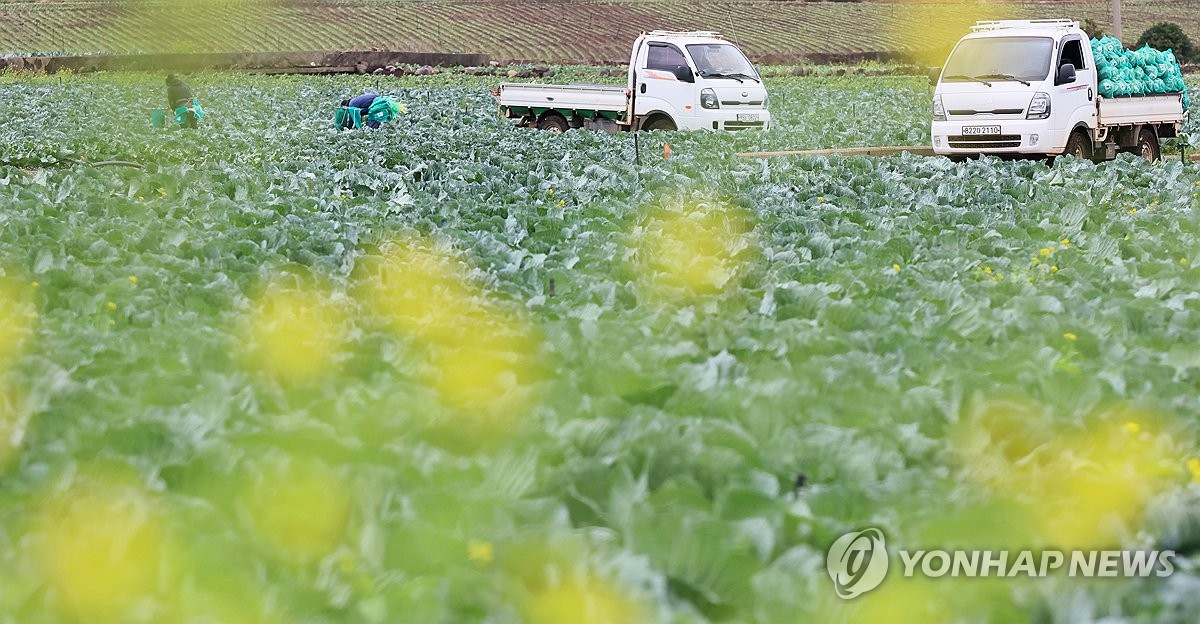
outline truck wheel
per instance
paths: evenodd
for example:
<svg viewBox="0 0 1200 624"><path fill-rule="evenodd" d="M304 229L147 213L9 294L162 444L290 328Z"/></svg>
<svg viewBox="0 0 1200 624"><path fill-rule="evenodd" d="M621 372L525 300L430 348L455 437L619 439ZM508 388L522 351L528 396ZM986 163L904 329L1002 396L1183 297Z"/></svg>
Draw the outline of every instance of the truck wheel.
<svg viewBox="0 0 1200 624"><path fill-rule="evenodd" d="M1092 149L1086 134L1082 131L1077 130L1069 136L1063 155L1070 155L1080 159L1090 159L1092 156Z"/></svg>
<svg viewBox="0 0 1200 624"><path fill-rule="evenodd" d="M538 129L559 133L565 132L570 129L569 123L564 117L556 113L549 113L544 115L538 124Z"/></svg>
<svg viewBox="0 0 1200 624"><path fill-rule="evenodd" d="M643 130L652 131L656 130L669 131L676 131L678 126L668 117L664 115L659 115L654 117L653 117L640 128Z"/></svg>
<svg viewBox="0 0 1200 624"><path fill-rule="evenodd" d="M1161 155L1159 142L1154 129L1148 126L1143 126L1138 135L1137 146L1137 153L1143 158L1150 162L1154 162L1159 160Z"/></svg>

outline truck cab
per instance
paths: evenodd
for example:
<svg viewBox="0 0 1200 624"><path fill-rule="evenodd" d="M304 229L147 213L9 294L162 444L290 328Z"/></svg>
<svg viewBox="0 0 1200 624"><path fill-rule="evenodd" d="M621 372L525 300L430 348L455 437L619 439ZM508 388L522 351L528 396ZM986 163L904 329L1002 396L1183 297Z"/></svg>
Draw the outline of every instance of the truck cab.
<svg viewBox="0 0 1200 624"><path fill-rule="evenodd" d="M728 130L765 129L769 127L768 95L758 71L737 46L723 39L719 33L652 31L639 37L633 44L628 72L628 85L631 91L632 118L643 129L689 130L696 129Z"/></svg>
<svg viewBox="0 0 1200 624"><path fill-rule="evenodd" d="M1089 38L1076 23L1068 20L1008 20L980 22L958 42L941 71L934 95L932 131L934 152L941 154L997 153L1002 154L1062 154L1074 128L1096 128L1096 77Z"/></svg>

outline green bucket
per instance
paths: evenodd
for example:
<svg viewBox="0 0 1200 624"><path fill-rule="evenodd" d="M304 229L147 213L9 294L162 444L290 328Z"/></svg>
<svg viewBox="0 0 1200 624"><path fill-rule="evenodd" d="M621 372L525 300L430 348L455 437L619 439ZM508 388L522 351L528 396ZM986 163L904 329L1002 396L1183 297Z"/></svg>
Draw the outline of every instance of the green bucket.
<svg viewBox="0 0 1200 624"><path fill-rule="evenodd" d="M160 128L164 127L166 118L166 109L151 109L150 112L151 123L153 127Z"/></svg>

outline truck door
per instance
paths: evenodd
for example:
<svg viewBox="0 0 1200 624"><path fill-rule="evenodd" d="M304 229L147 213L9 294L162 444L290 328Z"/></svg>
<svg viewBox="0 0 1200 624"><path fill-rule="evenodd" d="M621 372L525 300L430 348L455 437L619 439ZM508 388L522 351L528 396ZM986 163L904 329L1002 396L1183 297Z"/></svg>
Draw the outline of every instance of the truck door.
<svg viewBox="0 0 1200 624"><path fill-rule="evenodd" d="M682 51L670 43L652 41L645 46L639 58L635 89L635 115L642 116L658 111L668 114L679 129L689 129L694 123L694 100L698 101L696 94L693 73ZM681 80L677 73L689 77L690 81Z"/></svg>
<svg viewBox="0 0 1200 624"><path fill-rule="evenodd" d="M1055 120L1054 127L1061 131L1064 143L1067 133L1081 120L1093 129L1096 124L1096 98L1095 70L1089 66L1083 47L1084 43L1079 35L1070 35L1062 39L1052 78L1054 82L1052 100L1057 110L1052 110ZM1075 67L1075 81L1060 84L1058 77L1060 67L1069 63Z"/></svg>

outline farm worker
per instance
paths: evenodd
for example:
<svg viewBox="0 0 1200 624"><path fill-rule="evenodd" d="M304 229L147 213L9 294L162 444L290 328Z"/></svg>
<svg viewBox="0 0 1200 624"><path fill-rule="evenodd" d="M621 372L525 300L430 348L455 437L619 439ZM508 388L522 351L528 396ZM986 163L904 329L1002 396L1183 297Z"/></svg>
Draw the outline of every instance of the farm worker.
<svg viewBox="0 0 1200 624"><path fill-rule="evenodd" d="M188 84L173 74L166 77L168 108L174 112L176 123L188 128L195 128L199 120L203 118L204 112Z"/></svg>
<svg viewBox="0 0 1200 624"><path fill-rule="evenodd" d="M365 93L354 98L342 101L341 106L345 109L353 108L358 109L358 116L367 127L376 128L393 120L398 115L407 111L402 105L391 98L373 93ZM339 115L339 128L352 128L357 127L355 120L348 115L343 116Z"/></svg>

